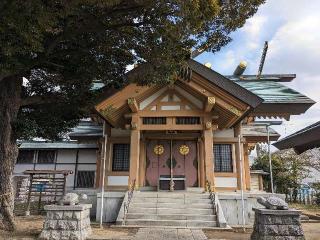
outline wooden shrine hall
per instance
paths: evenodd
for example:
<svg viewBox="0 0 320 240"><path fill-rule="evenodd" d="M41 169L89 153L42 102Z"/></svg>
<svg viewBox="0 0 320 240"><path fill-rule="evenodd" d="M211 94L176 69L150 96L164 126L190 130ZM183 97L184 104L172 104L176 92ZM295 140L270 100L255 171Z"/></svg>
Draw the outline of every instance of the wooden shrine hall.
<svg viewBox="0 0 320 240"><path fill-rule="evenodd" d="M167 85L139 86L132 83L121 89L109 92L105 99L95 106L96 111L104 124L104 129L101 153L101 157L97 163L97 183L101 187L103 177L105 189L109 191L124 190L134 184L135 189L146 188L156 190L182 190L191 187L199 187L204 188L208 182L214 191L236 191L242 189L250 191L250 180L249 153L258 142L266 142L266 133L250 131L251 123L257 118L282 118L289 119L291 115L303 114L315 102L296 91L285 86L280 82L289 82L295 78L295 74L273 75L263 75L258 79L253 75L240 75L224 76L205 66L193 60L188 60L188 68L184 69L174 83ZM140 66L132 70L128 75L138 73ZM276 133L274 141L280 137ZM244 179L241 184L241 173Z"/></svg>

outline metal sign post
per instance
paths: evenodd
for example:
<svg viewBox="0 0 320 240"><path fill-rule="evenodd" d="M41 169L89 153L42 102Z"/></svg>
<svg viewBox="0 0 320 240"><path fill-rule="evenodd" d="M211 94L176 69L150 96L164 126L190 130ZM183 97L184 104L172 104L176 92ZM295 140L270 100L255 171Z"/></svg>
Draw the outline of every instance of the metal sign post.
<svg viewBox="0 0 320 240"><path fill-rule="evenodd" d="M241 193L242 210L242 221L243 231L245 231L245 224L246 226L245 217L245 208L244 197L243 180L243 169L242 156L241 139L241 135L238 135L239 152L240 170Z"/></svg>

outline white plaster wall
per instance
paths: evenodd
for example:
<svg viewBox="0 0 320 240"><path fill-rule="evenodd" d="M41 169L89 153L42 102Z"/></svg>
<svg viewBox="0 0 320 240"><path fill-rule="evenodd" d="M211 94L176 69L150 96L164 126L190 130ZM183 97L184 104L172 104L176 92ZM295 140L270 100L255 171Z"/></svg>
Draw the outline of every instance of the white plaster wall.
<svg viewBox="0 0 320 240"><path fill-rule="evenodd" d="M175 88L177 91L178 92L187 99L200 109L204 108L203 107L203 105L202 101L196 98L192 95L181 88L177 86L175 86Z"/></svg>
<svg viewBox="0 0 320 240"><path fill-rule="evenodd" d="M97 154L95 149L81 149L79 150L78 163L96 163L97 158Z"/></svg>
<svg viewBox="0 0 320 240"><path fill-rule="evenodd" d="M60 149L58 150L57 151L57 163L75 163L76 161L76 154L77 150L75 149L68 149L70 150L64 149Z"/></svg>
<svg viewBox="0 0 320 240"><path fill-rule="evenodd" d="M127 186L128 184L128 178L130 177L126 176L108 176L108 186Z"/></svg>
<svg viewBox="0 0 320 240"><path fill-rule="evenodd" d="M234 132L233 128L231 129L219 130L213 131L213 135L214 139L215 137L228 138L228 137L233 138L234 136Z"/></svg>
<svg viewBox="0 0 320 240"><path fill-rule="evenodd" d="M161 106L161 110L180 110L180 105L175 105L177 106Z"/></svg>
<svg viewBox="0 0 320 240"><path fill-rule="evenodd" d="M53 163L51 164L36 164L35 166L35 170L54 170L55 168L55 164Z"/></svg>
<svg viewBox="0 0 320 240"><path fill-rule="evenodd" d="M96 171L96 165L94 164L79 164L78 167L78 171Z"/></svg>
<svg viewBox="0 0 320 240"><path fill-rule="evenodd" d="M32 164L16 164L14 170L14 174L21 174L25 171L28 170L33 170L34 165Z"/></svg>
<svg viewBox="0 0 320 240"><path fill-rule="evenodd" d="M139 104L139 109L142 110L145 108L157 98L168 89L165 87L161 89L143 101Z"/></svg>
<svg viewBox="0 0 320 240"><path fill-rule="evenodd" d="M237 187L237 178L233 177L215 177L215 186L218 187Z"/></svg>
<svg viewBox="0 0 320 240"><path fill-rule="evenodd" d="M67 177L66 186L68 187L72 187L73 189L74 183L74 179L75 165L73 164L58 164L56 167L57 170L69 170L73 171L73 174L69 174Z"/></svg>

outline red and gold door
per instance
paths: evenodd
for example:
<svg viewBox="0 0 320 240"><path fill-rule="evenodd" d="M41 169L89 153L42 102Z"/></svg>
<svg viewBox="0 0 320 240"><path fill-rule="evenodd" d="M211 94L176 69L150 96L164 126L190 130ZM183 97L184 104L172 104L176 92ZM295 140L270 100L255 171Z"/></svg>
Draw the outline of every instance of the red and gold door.
<svg viewBox="0 0 320 240"><path fill-rule="evenodd" d="M146 186L151 186L158 187L159 177L161 176L177 178L185 178L185 187L194 187L198 186L198 178L197 174L198 170L197 153L197 146L195 141L173 140L151 140L147 143L146 164ZM172 175L170 174L172 169Z"/></svg>

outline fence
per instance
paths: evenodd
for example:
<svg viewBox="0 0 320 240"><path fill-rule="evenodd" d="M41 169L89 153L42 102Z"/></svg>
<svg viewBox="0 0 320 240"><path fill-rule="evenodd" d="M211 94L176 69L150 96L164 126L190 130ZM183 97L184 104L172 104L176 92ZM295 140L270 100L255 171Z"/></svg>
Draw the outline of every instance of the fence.
<svg viewBox="0 0 320 240"><path fill-rule="evenodd" d="M289 189L289 193L287 194L286 195L286 201L290 203L298 203L308 205L316 204L316 196L317 192L315 190L311 189L299 189L297 190Z"/></svg>

